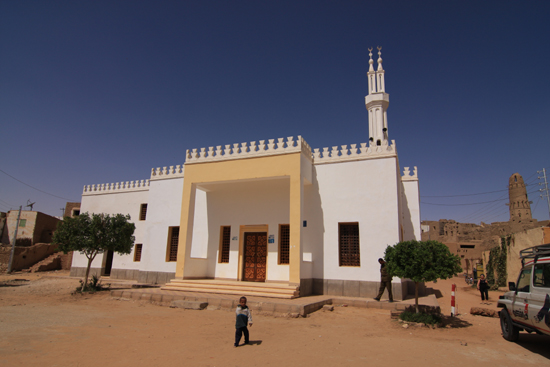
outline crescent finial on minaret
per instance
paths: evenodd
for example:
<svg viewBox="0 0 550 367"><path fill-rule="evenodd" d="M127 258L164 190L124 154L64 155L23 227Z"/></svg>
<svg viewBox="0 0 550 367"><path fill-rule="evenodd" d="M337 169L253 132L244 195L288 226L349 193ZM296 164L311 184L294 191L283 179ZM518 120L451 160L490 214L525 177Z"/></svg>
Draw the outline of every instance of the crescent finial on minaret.
<svg viewBox="0 0 550 367"><path fill-rule="evenodd" d="M381 51L382 47L381 46L377 46L378 52L379 57L377 61L378 65L378 71L383 71L382 62L383 61L381 57Z"/></svg>
<svg viewBox="0 0 550 367"><path fill-rule="evenodd" d="M372 52L373 48L371 46L369 49L368 47L369 53L369 72L374 72L373 63L372 54L373 56Z"/></svg>

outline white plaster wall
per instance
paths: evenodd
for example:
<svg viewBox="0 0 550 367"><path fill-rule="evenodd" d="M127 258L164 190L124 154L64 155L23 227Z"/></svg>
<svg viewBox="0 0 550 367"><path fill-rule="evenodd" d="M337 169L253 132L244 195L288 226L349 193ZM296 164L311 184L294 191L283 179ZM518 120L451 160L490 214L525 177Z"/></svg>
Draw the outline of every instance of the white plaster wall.
<svg viewBox="0 0 550 367"><path fill-rule="evenodd" d="M242 240L239 233L241 225L268 225L268 235L274 235L274 243L268 243L267 270L267 280L274 280L283 281L289 279L289 265L278 265L279 224L289 224L289 204L290 182L288 178L273 179L252 181L241 181L219 184L211 184L204 186L207 191L208 239L208 247L207 251L208 267L206 276L210 277L236 279L238 275L238 266L239 244ZM218 263L221 226L231 226L230 258L228 263L224 264ZM201 247L201 242L192 242L192 254L195 246ZM200 215L196 211L195 218Z"/></svg>
<svg viewBox="0 0 550 367"><path fill-rule="evenodd" d="M143 244L141 263L141 271L148 271L171 272L176 272L176 262L166 262L169 231L169 227L176 227L180 226L181 206L183 187L183 178L175 178L150 181L148 211L146 220L147 228L147 232Z"/></svg>
<svg viewBox="0 0 550 367"><path fill-rule="evenodd" d="M195 196L195 206L193 227L192 240L192 246L190 256L193 258L206 258L208 249L208 222L207 199L207 195L206 191L197 188Z"/></svg>
<svg viewBox="0 0 550 367"><path fill-rule="evenodd" d="M317 215L315 219L323 222L310 223L315 230L324 231L322 268L316 265L314 257L313 275L316 278L350 280L379 281L380 275L377 259L383 257L386 246L399 242L399 179L396 157L384 158L331 164L315 165L315 173L322 209L322 219ZM361 267L340 267L338 252L338 223L359 222ZM319 246L316 242L313 247ZM318 241L318 235L314 241Z"/></svg>
<svg viewBox="0 0 550 367"><path fill-rule="evenodd" d="M89 195L83 195L81 203L81 213L89 212L88 213L123 214L129 214L131 218L130 221L134 223L136 227L134 234L135 238L135 243L145 243L146 225L146 221L139 221L140 207L142 203L147 203L149 193L147 189L142 191L134 191ZM114 254L112 266L113 269L139 269L140 263L133 262L133 250L132 253L127 255L122 255ZM85 255L78 253L74 253L73 257L72 266L77 267L87 267L88 260ZM92 263L92 268L101 268L105 254L98 254Z"/></svg>
<svg viewBox="0 0 550 367"><path fill-rule="evenodd" d="M192 274L197 277L214 277L208 273L208 267L209 261L213 261L213 259L207 259L208 253L209 230L208 219L207 196L207 192L197 187L195 194L195 205L193 222L192 241L190 253L190 257L186 262L186 274Z"/></svg>
<svg viewBox="0 0 550 367"><path fill-rule="evenodd" d="M414 240L421 241L421 227L419 193L419 189L418 180L412 181L403 181L402 186L402 215L403 237L403 241Z"/></svg>
<svg viewBox="0 0 550 367"><path fill-rule="evenodd" d="M302 215L302 219L307 222L307 226L301 228L302 238L302 262L300 272L301 279L320 278L323 271L323 253L324 249L323 244L325 230L324 227L324 217L315 169L314 167L312 177L313 184L304 186L304 203Z"/></svg>

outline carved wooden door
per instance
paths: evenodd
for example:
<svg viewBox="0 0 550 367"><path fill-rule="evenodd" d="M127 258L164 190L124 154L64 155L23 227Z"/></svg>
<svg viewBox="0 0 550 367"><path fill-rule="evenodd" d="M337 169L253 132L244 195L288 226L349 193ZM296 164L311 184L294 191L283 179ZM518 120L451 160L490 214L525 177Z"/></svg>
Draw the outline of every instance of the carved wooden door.
<svg viewBox="0 0 550 367"><path fill-rule="evenodd" d="M244 254L244 274L243 281L251 281L264 282L266 278L267 239L267 233L245 233Z"/></svg>

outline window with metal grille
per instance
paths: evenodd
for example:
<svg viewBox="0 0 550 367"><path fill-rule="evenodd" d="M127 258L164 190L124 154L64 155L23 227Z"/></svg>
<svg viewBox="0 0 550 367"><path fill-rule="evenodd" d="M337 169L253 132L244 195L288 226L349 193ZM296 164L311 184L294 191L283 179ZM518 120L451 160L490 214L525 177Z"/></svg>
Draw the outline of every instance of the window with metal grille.
<svg viewBox="0 0 550 367"><path fill-rule="evenodd" d="M147 204L141 204L140 211L140 219L138 219L142 221L146 220L147 208Z"/></svg>
<svg viewBox="0 0 550 367"><path fill-rule="evenodd" d="M177 261L178 244L179 238L179 232L180 228L178 227L170 227L169 230L169 240L168 257L168 261Z"/></svg>
<svg viewBox="0 0 550 367"><path fill-rule="evenodd" d="M290 238L290 230L288 224L283 224L279 226L279 264L289 264L289 258Z"/></svg>
<svg viewBox="0 0 550 367"><path fill-rule="evenodd" d="M221 226L220 246L219 263L229 263L230 243L230 233L231 227L229 226Z"/></svg>
<svg viewBox="0 0 550 367"><path fill-rule="evenodd" d="M140 262L141 258L142 250L142 244L137 244L135 245L134 260L136 262Z"/></svg>
<svg viewBox="0 0 550 367"><path fill-rule="evenodd" d="M339 266L360 266L360 257L359 234L359 228L358 223L339 223Z"/></svg>

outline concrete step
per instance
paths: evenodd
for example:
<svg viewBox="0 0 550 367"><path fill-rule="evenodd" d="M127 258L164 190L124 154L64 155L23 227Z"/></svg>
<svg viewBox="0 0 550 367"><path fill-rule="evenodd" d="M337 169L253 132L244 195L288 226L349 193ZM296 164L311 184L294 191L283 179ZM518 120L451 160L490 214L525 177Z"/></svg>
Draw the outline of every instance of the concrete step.
<svg viewBox="0 0 550 367"><path fill-rule="evenodd" d="M230 281L198 280L188 280L174 279L161 288L163 290L169 290L193 292L220 294L243 295L277 298L287 299L291 299L299 297L299 287L286 284L270 283L258 283Z"/></svg>

